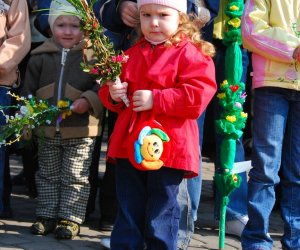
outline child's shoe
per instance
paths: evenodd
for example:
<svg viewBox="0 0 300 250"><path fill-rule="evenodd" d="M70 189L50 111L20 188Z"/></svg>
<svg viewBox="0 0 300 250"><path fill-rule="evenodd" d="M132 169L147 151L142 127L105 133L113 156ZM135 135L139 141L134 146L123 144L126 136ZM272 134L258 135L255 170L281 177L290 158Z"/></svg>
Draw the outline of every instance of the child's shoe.
<svg viewBox="0 0 300 250"><path fill-rule="evenodd" d="M56 227L57 223L56 219L50 218L38 217L36 221L36 222L33 223L30 228L31 233L37 235L46 235L54 231Z"/></svg>
<svg viewBox="0 0 300 250"><path fill-rule="evenodd" d="M79 224L76 223L68 220L63 219L59 221L57 227L55 231L55 235L57 239L72 239L79 234L80 230L80 228Z"/></svg>

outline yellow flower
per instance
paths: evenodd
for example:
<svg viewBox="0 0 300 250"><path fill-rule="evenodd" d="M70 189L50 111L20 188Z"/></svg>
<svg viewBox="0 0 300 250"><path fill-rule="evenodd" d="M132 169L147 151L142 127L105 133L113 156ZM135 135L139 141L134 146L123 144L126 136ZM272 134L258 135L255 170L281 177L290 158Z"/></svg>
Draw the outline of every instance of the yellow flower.
<svg viewBox="0 0 300 250"><path fill-rule="evenodd" d="M235 5L232 5L230 8L230 10L235 11L239 10L239 7Z"/></svg>
<svg viewBox="0 0 300 250"><path fill-rule="evenodd" d="M238 18L232 18L234 19L230 19L228 22L228 24L234 27L235 28L236 28L240 27L241 23L241 20Z"/></svg>
<svg viewBox="0 0 300 250"><path fill-rule="evenodd" d="M225 93L219 93L218 95L217 93L217 98L222 99L223 99L227 96L226 95Z"/></svg>
<svg viewBox="0 0 300 250"><path fill-rule="evenodd" d="M226 120L232 123L236 121L236 116L226 116Z"/></svg>
<svg viewBox="0 0 300 250"><path fill-rule="evenodd" d="M221 83L220 87L222 88L227 85L228 85L228 81L226 80L225 80Z"/></svg>
<svg viewBox="0 0 300 250"><path fill-rule="evenodd" d="M47 109L48 107L44 102L40 102L42 103L39 103L39 107L42 109Z"/></svg>
<svg viewBox="0 0 300 250"><path fill-rule="evenodd" d="M64 119L72 114L72 111L70 110L66 111L65 110L62 114L62 119Z"/></svg>
<svg viewBox="0 0 300 250"><path fill-rule="evenodd" d="M20 101L21 99L17 94L15 97L16 101Z"/></svg>
<svg viewBox="0 0 300 250"><path fill-rule="evenodd" d="M67 108L69 105L68 101L65 101L62 100L58 101L57 107L62 108Z"/></svg>
<svg viewBox="0 0 300 250"><path fill-rule="evenodd" d="M248 114L244 112L241 112L241 117L246 118L248 117Z"/></svg>
<svg viewBox="0 0 300 250"><path fill-rule="evenodd" d="M32 106L29 105L27 106L30 113L31 114L35 113L34 112L34 110Z"/></svg>

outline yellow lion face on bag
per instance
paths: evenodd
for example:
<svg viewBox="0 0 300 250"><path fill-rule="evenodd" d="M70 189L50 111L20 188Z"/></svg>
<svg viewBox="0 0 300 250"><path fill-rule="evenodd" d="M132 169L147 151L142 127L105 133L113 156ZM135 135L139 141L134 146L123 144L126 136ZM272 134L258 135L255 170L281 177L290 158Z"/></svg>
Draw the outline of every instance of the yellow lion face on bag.
<svg viewBox="0 0 300 250"><path fill-rule="evenodd" d="M136 163L143 165L144 169L151 170L157 170L163 166L164 162L160 159L163 153L164 149L163 143L169 141L169 137L161 129L153 128L146 126L140 131L138 138L135 142L134 149L135 147L134 154Z"/></svg>
<svg viewBox="0 0 300 250"><path fill-rule="evenodd" d="M141 154L144 159L144 160L151 161L157 161L161 157L163 150L163 143L161 139L161 138L154 134L152 134L145 137L144 138L143 143L141 147Z"/></svg>

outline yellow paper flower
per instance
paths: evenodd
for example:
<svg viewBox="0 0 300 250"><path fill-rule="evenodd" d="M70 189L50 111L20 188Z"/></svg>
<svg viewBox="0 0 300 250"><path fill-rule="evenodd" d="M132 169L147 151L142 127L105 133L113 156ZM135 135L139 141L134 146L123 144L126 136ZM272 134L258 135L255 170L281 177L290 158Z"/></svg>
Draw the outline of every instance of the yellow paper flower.
<svg viewBox="0 0 300 250"><path fill-rule="evenodd" d="M248 114L244 112L241 112L241 117L246 118L248 117Z"/></svg>
<svg viewBox="0 0 300 250"><path fill-rule="evenodd" d="M43 109L47 109L48 107L44 102L40 102L38 106Z"/></svg>
<svg viewBox="0 0 300 250"><path fill-rule="evenodd" d="M226 120L232 123L236 121L236 116L226 116Z"/></svg>
<svg viewBox="0 0 300 250"><path fill-rule="evenodd" d="M62 119L64 119L71 115L72 115L72 111L71 110L67 110L67 111L62 112Z"/></svg>
<svg viewBox="0 0 300 250"><path fill-rule="evenodd" d="M230 19L228 22L228 24L234 27L235 28L236 28L240 27L241 23L241 22L240 18L232 18L234 19Z"/></svg>
<svg viewBox="0 0 300 250"><path fill-rule="evenodd" d="M226 95L225 93L219 93L218 95L217 93L217 98L222 99L223 99L227 96Z"/></svg>
<svg viewBox="0 0 300 250"><path fill-rule="evenodd" d="M57 107L61 108L65 108L69 107L69 102L67 101L62 100L58 101Z"/></svg>
<svg viewBox="0 0 300 250"><path fill-rule="evenodd" d="M232 5L230 8L230 10L235 11L239 10L239 7L235 5Z"/></svg>
<svg viewBox="0 0 300 250"><path fill-rule="evenodd" d="M228 86L228 82L229 81L225 80L221 83L220 87L222 88L226 86L227 84Z"/></svg>

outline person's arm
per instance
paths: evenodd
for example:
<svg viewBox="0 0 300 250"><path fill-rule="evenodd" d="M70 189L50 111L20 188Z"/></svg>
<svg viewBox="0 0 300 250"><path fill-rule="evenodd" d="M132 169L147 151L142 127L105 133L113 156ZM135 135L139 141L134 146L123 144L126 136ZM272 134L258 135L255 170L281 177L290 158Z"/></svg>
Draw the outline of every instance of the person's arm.
<svg viewBox="0 0 300 250"><path fill-rule="evenodd" d="M105 0L100 10L100 21L103 26L112 32L121 33L125 31L123 30L129 27L123 22L120 11L120 5L126 1L121 0ZM136 1L132 0L130 0L126 2L131 2L136 3Z"/></svg>
<svg viewBox="0 0 300 250"><path fill-rule="evenodd" d="M213 30L213 22L214 18L218 15L220 0L187 0L187 9L188 13L195 13L200 19L202 18L205 20L205 24L201 29L202 36L204 40L212 42Z"/></svg>
<svg viewBox="0 0 300 250"><path fill-rule="evenodd" d="M218 15L219 10L220 0L204 0L206 7L210 12L211 21L212 20Z"/></svg>
<svg viewBox="0 0 300 250"><path fill-rule="evenodd" d="M245 6L244 13L242 19L242 30L243 46L247 49L255 53L275 61L287 62L288 63L294 61L293 56L294 50L300 45L300 38L293 32L286 30L287 28L292 29L292 27L288 27L293 23L289 22L292 21L287 12L285 14L283 6L279 6L281 4L281 0L276 3L270 3L270 1L252 0L247 0ZM270 17L276 19L279 25L284 26L286 23L286 28L270 25ZM295 6L291 5L286 8L290 8L289 13L298 12L298 9L294 10ZM286 20L281 16L286 15ZM274 8L271 13L270 8Z"/></svg>
<svg viewBox="0 0 300 250"><path fill-rule="evenodd" d="M17 66L30 50L31 40L30 25L29 20L28 7L26 1L22 0L14 0L11 5L9 10L7 14L7 24L6 39L0 47L0 76L6 74L10 72Z"/></svg>
<svg viewBox="0 0 300 250"><path fill-rule="evenodd" d="M24 80L24 84L21 87L21 95L26 97L29 95L36 95L36 92L39 87L39 82L42 69L43 62L41 57L37 55L31 55L31 56L27 64L25 76Z"/></svg>
<svg viewBox="0 0 300 250"><path fill-rule="evenodd" d="M51 36L51 32L48 21L49 11L48 9L50 8L51 0L41 0L37 1L37 9L40 10L44 10L36 12L36 18L34 24L36 29L42 34L47 37L49 37Z"/></svg>

